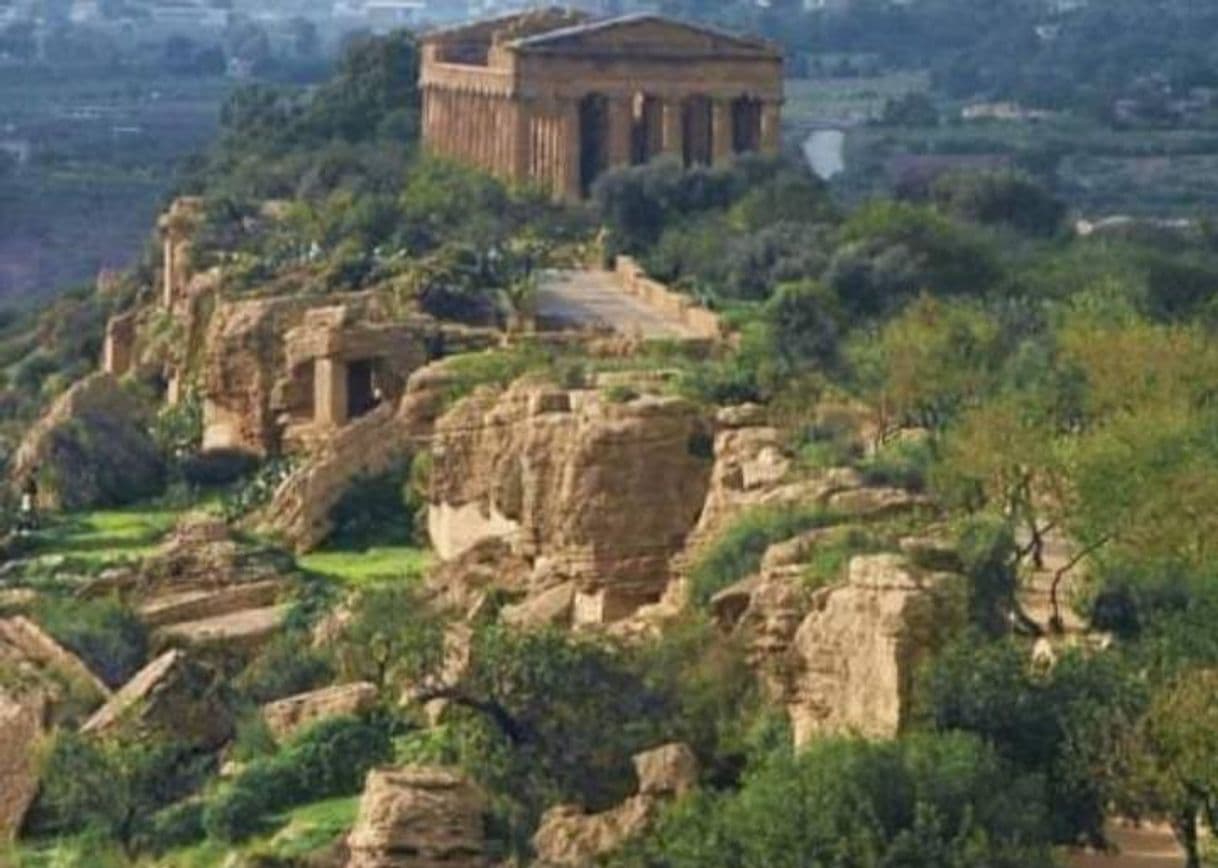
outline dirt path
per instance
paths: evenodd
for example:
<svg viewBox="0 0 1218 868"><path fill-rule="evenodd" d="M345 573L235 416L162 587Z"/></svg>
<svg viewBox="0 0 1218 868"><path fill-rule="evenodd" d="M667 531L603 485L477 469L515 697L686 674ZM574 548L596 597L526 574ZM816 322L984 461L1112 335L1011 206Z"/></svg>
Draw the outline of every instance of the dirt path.
<svg viewBox="0 0 1218 868"><path fill-rule="evenodd" d="M536 312L539 319L560 327L589 328L607 328L620 333L653 339L697 337L686 326L623 291L613 272L573 270L550 270L541 275L536 295Z"/></svg>
<svg viewBox="0 0 1218 868"><path fill-rule="evenodd" d="M1091 853L1071 853L1066 861L1068 868L1182 868L1185 863L1185 858L1168 827L1156 825L1146 825L1137 828L1121 825L1112 825L1107 833L1119 848L1119 853L1110 855Z"/></svg>

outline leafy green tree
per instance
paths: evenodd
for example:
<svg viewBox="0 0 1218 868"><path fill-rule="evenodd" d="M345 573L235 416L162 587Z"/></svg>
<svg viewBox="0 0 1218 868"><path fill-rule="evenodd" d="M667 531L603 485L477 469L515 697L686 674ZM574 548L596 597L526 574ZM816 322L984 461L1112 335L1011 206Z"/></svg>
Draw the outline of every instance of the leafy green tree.
<svg viewBox="0 0 1218 868"><path fill-rule="evenodd" d="M345 680L366 680L384 689L393 684L422 686L435 677L444 659L444 622L428 610L417 590L406 583L376 585L360 591L350 604L350 613L332 649L339 673Z"/></svg>
<svg viewBox="0 0 1218 868"><path fill-rule="evenodd" d="M829 289L818 283L807 281L781 285L766 305L764 314L772 345L772 351L781 377L797 375L810 369L831 370L838 364L841 313L837 299Z"/></svg>
<svg viewBox="0 0 1218 868"><path fill-rule="evenodd" d="M1065 204L1025 174L1009 172L970 172L950 173L941 177L932 186L931 197L937 205L958 219L988 225L1006 225L1026 234L1037 236L1053 236L1060 230L1065 213Z"/></svg>
<svg viewBox="0 0 1218 868"><path fill-rule="evenodd" d="M1218 830L1218 670L1189 671L1156 690L1148 712L1127 745L1132 758L1121 805L1135 815L1155 817L1169 822L1186 854L1188 868L1198 868L1202 865L1200 828L1204 823L1212 833Z"/></svg>
<svg viewBox="0 0 1218 868"><path fill-rule="evenodd" d="M1133 673L1118 656L1068 654L1047 672L1037 672L1026 649L1011 640L984 641L966 637L943 650L927 671L918 696L929 726L942 732L963 731L978 735L1021 772L1042 777L1046 785L1047 822L1053 842L1102 844L1105 811L1120 789L1124 770L1125 742L1144 705L1144 691Z"/></svg>
<svg viewBox="0 0 1218 868"><path fill-rule="evenodd" d="M886 744L834 739L819 741L797 756L779 753L748 776L739 792L720 796L701 791L667 811L656 831L611 862L616 866L686 866L702 868L850 868L879 865L938 866L961 868L968 866L1049 866L1054 864L1046 836L1039 780L1016 773L975 737L957 734L944 736L915 736Z"/></svg>
<svg viewBox="0 0 1218 868"><path fill-rule="evenodd" d="M960 410L978 404L996 385L1006 350L999 324L978 306L959 301L946 301L923 295L898 316L888 321L875 337L865 336L855 341L850 349L855 376L870 405L878 409L884 429L910 424L941 430Z"/></svg>
<svg viewBox="0 0 1218 868"><path fill-rule="evenodd" d="M32 822L35 828L60 834L94 831L110 837L130 850L147 821L157 809L183 798L199 785L212 764L210 758L195 756L185 747L164 741L145 739L129 742L96 740L62 731L44 749L40 767L42 786Z"/></svg>

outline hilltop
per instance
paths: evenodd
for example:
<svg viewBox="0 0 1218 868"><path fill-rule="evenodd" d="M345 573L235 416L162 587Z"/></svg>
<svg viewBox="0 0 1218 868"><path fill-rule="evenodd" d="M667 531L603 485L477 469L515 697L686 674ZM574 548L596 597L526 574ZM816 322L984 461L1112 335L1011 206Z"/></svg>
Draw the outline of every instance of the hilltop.
<svg viewBox="0 0 1218 868"><path fill-rule="evenodd" d="M139 267L6 328L1 345L8 462L0 632L0 814L15 865L477 866L495 864L654 866L1049 866L1105 843L1115 819L1169 822L1186 850L1203 847L1218 791L1214 528L1218 491L1212 335L1218 251L1204 227L1138 226L1076 237L1061 203L1032 178L1009 169L945 175L926 196L845 206L797 160L750 154L711 168L664 160L606 172L586 202L567 204L419 152L416 46L403 34L361 44L312 96L252 87L226 105L222 137L162 216ZM36 523L19 509L22 492L38 499Z"/></svg>

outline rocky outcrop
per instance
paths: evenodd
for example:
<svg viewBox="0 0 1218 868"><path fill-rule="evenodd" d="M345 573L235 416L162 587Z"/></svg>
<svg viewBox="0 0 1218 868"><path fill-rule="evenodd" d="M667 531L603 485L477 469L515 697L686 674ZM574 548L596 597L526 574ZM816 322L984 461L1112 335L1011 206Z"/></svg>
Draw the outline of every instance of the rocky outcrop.
<svg viewBox="0 0 1218 868"><path fill-rule="evenodd" d="M522 381L501 394L485 389L464 400L437 422L433 451L429 516L430 537L441 558L452 559L490 539L500 539L533 564L532 582L539 590L572 580L578 588L574 606L576 622L610 622L659 597L669 577L669 561L695 525L705 497L711 469L709 426L696 407L680 399L648 396L618 403L593 390L566 390Z"/></svg>
<svg viewBox="0 0 1218 868"><path fill-rule="evenodd" d="M0 688L0 842L12 841L20 831L27 812L37 794L39 786L37 745L45 733L46 699L39 693L18 696Z"/></svg>
<svg viewBox="0 0 1218 868"><path fill-rule="evenodd" d="M164 653L138 673L101 708L82 728L81 733L99 735L121 734L135 736L153 732L205 749L217 749L231 738L235 727L232 712L220 699L216 672L178 650Z"/></svg>
<svg viewBox="0 0 1218 868"><path fill-rule="evenodd" d="M278 444L279 428L272 400L276 382L283 374L286 365L283 335L303 320L309 302L298 295L265 299L241 299L220 304L212 316L205 339L205 350L202 365L202 396L204 400L203 450L235 451L265 456Z"/></svg>
<svg viewBox="0 0 1218 868"><path fill-rule="evenodd" d="M539 865L549 868L561 868L590 865L621 847L625 842L644 833L657 817L659 809L666 800L683 795L696 785L699 773L697 759L685 744L670 744L638 755L633 759L639 783L638 793L614 808L597 814L587 814L577 805L559 805L546 812L533 839Z"/></svg>
<svg viewBox="0 0 1218 868"><path fill-rule="evenodd" d="M796 632L792 645L790 711L797 746L820 734L849 733L878 738L894 737L908 721L915 674L920 664L964 623L964 591L959 575L921 572L902 554L856 556L850 563L846 582L814 592L810 604L810 611Z"/></svg>
<svg viewBox="0 0 1218 868"><path fill-rule="evenodd" d="M31 428L14 457L10 479L20 488L31 478L37 481L39 505L46 510L70 510L124 504L155 494L162 484L163 466L159 452L147 429L148 409L111 375L99 372L77 383L55 401L46 414Z"/></svg>
<svg viewBox="0 0 1218 868"><path fill-rule="evenodd" d="M779 428L765 424L761 409L751 405L722 408L717 415L714 449L715 462L704 506L686 554L688 559L704 544L713 540L741 514L758 507L818 503L823 504L836 495L859 488L863 483L858 473L850 468L836 468L800 476L793 473L794 461L788 450L787 438Z"/></svg>
<svg viewBox="0 0 1218 868"><path fill-rule="evenodd" d="M803 565L789 565L765 568L758 574L741 581L718 593L711 601L711 610L718 623L734 632L741 642L750 666L757 676L765 694L773 703L784 703L789 693L791 672L791 651L796 633L808 610L809 596L802 583Z"/></svg>
<svg viewBox="0 0 1218 868"><path fill-rule="evenodd" d="M489 864L485 846L484 818L487 811L487 799L480 789L461 773L445 768L413 766L397 770L374 770L368 776L356 824L348 839L350 855L346 868L486 868Z"/></svg>
<svg viewBox="0 0 1218 868"><path fill-rule="evenodd" d="M23 616L0 619L0 663L9 679L20 681L24 687L35 690L53 701L71 693L75 700L99 704L109 697L110 692L104 683L77 656L66 649L34 622Z"/></svg>
<svg viewBox="0 0 1218 868"><path fill-rule="evenodd" d="M271 733L279 741L316 722L329 717L361 714L370 710L375 706L378 696L376 686L365 681L328 687L269 703L262 708L262 717Z"/></svg>

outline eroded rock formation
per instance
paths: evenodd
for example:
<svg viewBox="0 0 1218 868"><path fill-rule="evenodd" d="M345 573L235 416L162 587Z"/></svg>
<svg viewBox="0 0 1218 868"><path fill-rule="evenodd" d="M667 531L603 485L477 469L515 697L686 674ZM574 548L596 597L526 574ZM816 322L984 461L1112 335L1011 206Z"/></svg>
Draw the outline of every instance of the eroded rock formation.
<svg viewBox="0 0 1218 868"><path fill-rule="evenodd" d="M360 714L369 710L376 704L378 694L375 686L366 681L332 686L286 698L263 706L262 717L271 733L277 740L281 740L306 727L328 717Z"/></svg>
<svg viewBox="0 0 1218 868"><path fill-rule="evenodd" d="M156 733L205 749L219 748L230 739L234 730L234 720L231 711L220 699L216 672L177 649L161 655L138 673L84 724L81 730L84 734L107 735L120 733L135 736Z"/></svg>
<svg viewBox="0 0 1218 868"><path fill-rule="evenodd" d="M30 429L13 459L11 481L21 487L32 477L37 481L39 506L53 510L71 510L127 503L155 494L162 484L163 462L147 429L149 410L111 375L99 372L80 381L56 400L46 414Z"/></svg>
<svg viewBox="0 0 1218 868"><path fill-rule="evenodd" d="M532 585L540 591L569 580L577 583L574 616L577 622L610 622L659 597L669 577L669 563L695 525L705 499L712 463L709 424L696 407L680 399L648 396L618 403L593 390L564 390L522 381L501 394L485 389L460 402L437 423L433 451L429 519L430 538L442 559L455 559L487 540L500 539L533 565Z"/></svg>
<svg viewBox="0 0 1218 868"><path fill-rule="evenodd" d="M481 790L461 773L445 768L413 766L395 770L374 770L368 776L356 824L348 839L350 855L346 868L485 868L490 864L485 849L484 819L488 802Z"/></svg>
<svg viewBox="0 0 1218 868"><path fill-rule="evenodd" d="M265 299L241 299L219 305L212 316L205 340L205 354L202 364L202 394L204 401L203 449L243 452L261 456L268 454L277 446L279 429L272 401L276 381L285 367L284 334L302 321L308 301L298 296Z"/></svg>
<svg viewBox="0 0 1218 868"><path fill-rule="evenodd" d="M697 784L699 769L697 759L687 745L677 743L667 745L636 755L634 763L639 785L637 793L610 810L589 815L576 805L559 805L545 812L533 841L540 865L547 868L573 868L594 864L602 857L620 848L624 843L646 831L655 820L659 809L666 800L684 795Z"/></svg>
<svg viewBox="0 0 1218 868"><path fill-rule="evenodd" d="M822 733L851 733L880 738L895 737L907 722L917 667L965 622L965 599L959 575L919 571L907 557L898 554L861 555L851 559L846 582L814 592L808 613L794 636L792 648L792 676L789 706L797 746Z"/></svg>
<svg viewBox="0 0 1218 868"><path fill-rule="evenodd" d="M46 699L39 693L18 696L0 688L0 841L12 841L20 831L26 815L39 789L37 746L44 733Z"/></svg>

